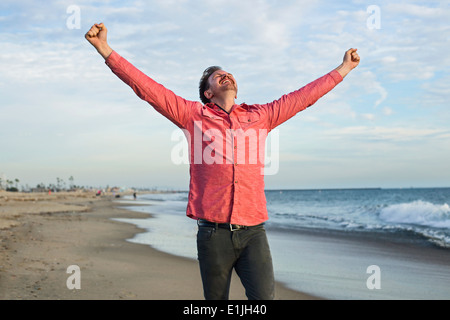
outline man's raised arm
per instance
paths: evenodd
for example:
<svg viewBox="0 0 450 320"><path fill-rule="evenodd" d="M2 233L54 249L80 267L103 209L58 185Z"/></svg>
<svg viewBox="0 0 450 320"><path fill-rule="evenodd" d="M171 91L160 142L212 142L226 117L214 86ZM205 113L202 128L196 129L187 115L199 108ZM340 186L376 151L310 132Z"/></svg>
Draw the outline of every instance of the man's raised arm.
<svg viewBox="0 0 450 320"><path fill-rule="evenodd" d="M85 38L96 48L98 52L105 60L105 62L114 74L120 78L123 82L130 86L133 91L143 100L144 100L154 107L154 109L170 120L179 127L183 128L186 124L193 106L199 104L198 102L188 101L178 96L146 75L122 57L109 46L107 42L107 30L103 23L98 24L94 24L85 35Z"/></svg>
<svg viewBox="0 0 450 320"><path fill-rule="evenodd" d="M102 22L99 24L94 24L90 29L85 35L86 40L89 42L94 46L101 56L105 59L111 54L113 50L110 48L107 42L107 29Z"/></svg>
<svg viewBox="0 0 450 320"><path fill-rule="evenodd" d="M357 49L352 49L346 50L342 64L326 75L289 94L282 96L280 99L268 104L264 105L264 109L268 111L271 116L270 121L271 128L274 128L292 117L299 112L314 104L319 99L326 94L342 81L345 76L352 70L357 67L360 61L360 57L357 53Z"/></svg>

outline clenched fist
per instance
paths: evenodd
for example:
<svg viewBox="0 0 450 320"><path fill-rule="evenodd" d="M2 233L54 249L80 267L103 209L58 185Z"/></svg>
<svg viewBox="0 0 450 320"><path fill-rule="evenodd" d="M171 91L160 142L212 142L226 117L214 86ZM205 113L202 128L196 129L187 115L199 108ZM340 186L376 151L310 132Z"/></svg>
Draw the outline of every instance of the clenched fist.
<svg viewBox="0 0 450 320"><path fill-rule="evenodd" d="M348 73L359 65L360 59L360 58L357 52L357 49L351 48L345 52L343 63L338 67L336 69L341 75L344 78Z"/></svg>
<svg viewBox="0 0 450 320"><path fill-rule="evenodd" d="M343 63L348 65L351 69L353 69L358 66L360 59L359 54L358 56L357 49L349 49L345 54L344 58Z"/></svg>
<svg viewBox="0 0 450 320"><path fill-rule="evenodd" d="M99 23L101 24L94 24L90 29L85 35L85 37L97 50L105 59L111 54L112 50L109 46L107 42L107 29L103 23Z"/></svg>

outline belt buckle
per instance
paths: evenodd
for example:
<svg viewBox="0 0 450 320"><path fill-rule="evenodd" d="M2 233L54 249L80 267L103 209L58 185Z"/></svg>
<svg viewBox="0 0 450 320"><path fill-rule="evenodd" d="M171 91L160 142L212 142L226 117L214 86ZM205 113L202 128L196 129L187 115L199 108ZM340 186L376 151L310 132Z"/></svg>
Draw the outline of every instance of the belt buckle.
<svg viewBox="0 0 450 320"><path fill-rule="evenodd" d="M242 226L240 225L236 225L230 224L230 231L232 232L242 229Z"/></svg>

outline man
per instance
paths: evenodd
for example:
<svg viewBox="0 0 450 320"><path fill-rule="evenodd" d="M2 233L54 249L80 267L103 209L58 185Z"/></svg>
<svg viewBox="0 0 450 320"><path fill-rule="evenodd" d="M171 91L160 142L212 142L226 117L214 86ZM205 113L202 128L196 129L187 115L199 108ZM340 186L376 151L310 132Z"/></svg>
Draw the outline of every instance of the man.
<svg viewBox="0 0 450 320"><path fill-rule="evenodd" d="M141 72L109 47L107 40L107 30L104 24L94 24L86 34L86 38L105 59L106 63L116 75L133 89L138 96L149 103L159 112L184 131L190 148L190 183L187 216L198 221L197 248L205 299L228 299L231 273L235 269L245 289L248 299L274 299L274 277L271 255L263 223L268 219L264 190L264 179L263 174L264 158L256 155L264 154L264 142L268 132L311 105L341 82L346 75L359 64L359 57L355 49L348 50L341 65L326 75L298 90L284 96L276 101L262 105L235 105L238 89L234 76L218 67L207 68L200 81L199 92L203 103L185 100Z"/></svg>

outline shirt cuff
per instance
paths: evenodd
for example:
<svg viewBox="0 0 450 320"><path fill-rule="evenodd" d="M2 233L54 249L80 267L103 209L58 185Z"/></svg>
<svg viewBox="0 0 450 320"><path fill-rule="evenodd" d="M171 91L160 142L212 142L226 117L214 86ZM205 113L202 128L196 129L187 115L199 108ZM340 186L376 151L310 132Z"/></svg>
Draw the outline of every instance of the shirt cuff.
<svg viewBox="0 0 450 320"><path fill-rule="evenodd" d="M110 68L111 67L115 65L116 65L121 57L118 53L113 50L111 53L105 60L106 66L107 64Z"/></svg>
<svg viewBox="0 0 450 320"><path fill-rule="evenodd" d="M343 78L339 72L335 70L334 70L329 73L329 74L334 80L336 85L344 80L343 79Z"/></svg>

